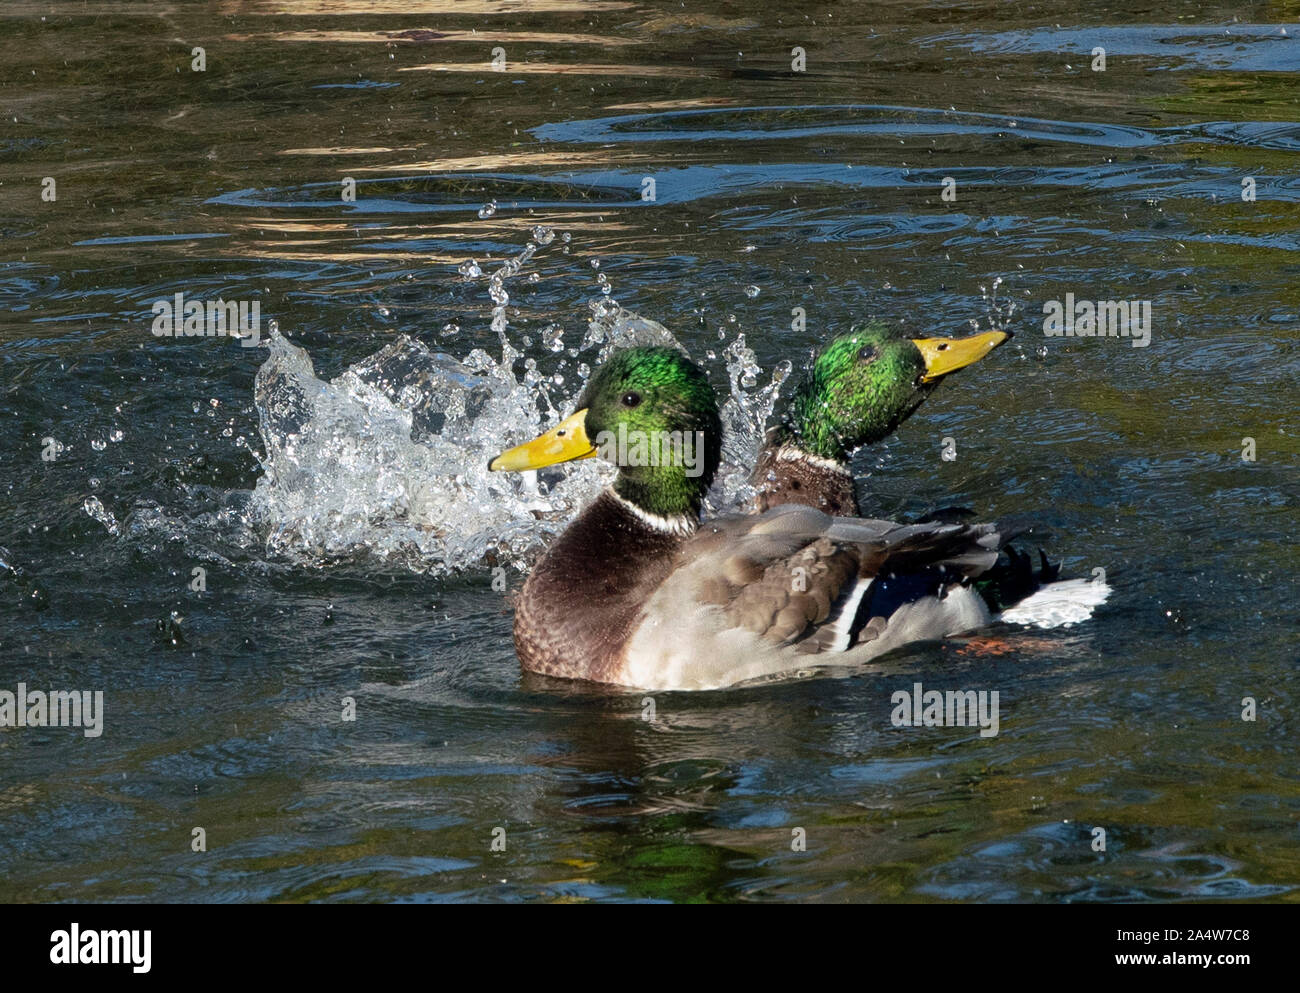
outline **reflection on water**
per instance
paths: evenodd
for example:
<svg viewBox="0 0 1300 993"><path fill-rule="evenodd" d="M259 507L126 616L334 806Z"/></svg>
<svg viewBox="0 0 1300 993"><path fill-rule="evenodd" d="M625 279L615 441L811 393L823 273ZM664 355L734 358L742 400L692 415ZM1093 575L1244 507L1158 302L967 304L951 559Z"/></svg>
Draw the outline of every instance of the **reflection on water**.
<svg viewBox="0 0 1300 993"><path fill-rule="evenodd" d="M12 900L1293 900L1299 877L1295 732L1296 425L1300 113L1292 50L1299 32L1288 4L1084 13L1069 5L841 5L690 12L668 3L228 0L211 5L8 3L1 9L0 362L0 684L105 690L106 732L93 742L59 728L0 729L0 898ZM1104 568L1117 595L1092 624L1062 632L1003 630L892 656L868 673L705 694L631 694L520 675L494 564L517 589L523 565L600 482L598 466L510 481L486 477L485 455L561 414L603 352L627 334L668 335L702 360L729 401L730 466L711 506L734 505L776 380L821 340L868 315L934 334L996 320L1020 334L989 363L946 386L888 443L858 458L865 507L892 517L963 504L984 517L1032 516L1069 572ZM152 304L176 295L259 303L265 347L151 336ZM1152 301L1152 347L1042 336L1042 305L1066 297ZM890 694L914 684L1000 691L1001 732L891 727ZM206 828L209 852L189 851L192 827Z"/></svg>
<svg viewBox="0 0 1300 993"><path fill-rule="evenodd" d="M1108 58L1142 56L1146 70L1211 69L1239 72L1294 72L1296 68L1295 38L1296 24L1244 24L1234 20L1232 24L1119 26L1069 30L1037 29L975 34L954 33L920 41L921 46L932 44L967 49L985 55L1019 53L1057 53L1076 56L1079 72L1091 65L1093 48L1104 48Z"/></svg>

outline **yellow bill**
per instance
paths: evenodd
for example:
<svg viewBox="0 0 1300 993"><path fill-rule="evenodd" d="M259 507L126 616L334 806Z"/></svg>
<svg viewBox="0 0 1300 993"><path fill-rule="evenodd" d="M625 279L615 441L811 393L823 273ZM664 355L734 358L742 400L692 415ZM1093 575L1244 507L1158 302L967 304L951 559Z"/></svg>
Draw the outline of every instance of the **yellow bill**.
<svg viewBox="0 0 1300 993"><path fill-rule="evenodd" d="M587 437L585 426L587 409L578 411L550 430L533 440L520 445L498 455L489 462L489 471L518 471L533 470L556 464L596 456L597 450Z"/></svg>
<svg viewBox="0 0 1300 993"><path fill-rule="evenodd" d="M999 331L991 331L959 339L940 338L912 339L924 358L926 371L922 378L922 382L931 382L978 361L1011 336L1005 332Z"/></svg>

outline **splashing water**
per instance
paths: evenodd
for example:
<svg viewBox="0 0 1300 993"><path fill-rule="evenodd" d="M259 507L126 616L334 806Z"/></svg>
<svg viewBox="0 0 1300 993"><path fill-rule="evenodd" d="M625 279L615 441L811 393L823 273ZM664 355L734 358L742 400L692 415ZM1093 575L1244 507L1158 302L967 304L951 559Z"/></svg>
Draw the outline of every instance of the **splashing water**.
<svg viewBox="0 0 1300 993"><path fill-rule="evenodd" d="M1004 281L1002 276L994 278L990 286L979 285L984 311L982 322L980 317L972 318L969 323L973 332L978 334L982 331L1002 331L1013 335L1012 320L1019 307L1014 300L1008 299L999 302L998 292ZM1020 359L1028 358L1025 347L1021 340L1013 339L1010 343L1010 350ZM1041 345L1036 353L1039 358L1046 357L1046 348Z"/></svg>
<svg viewBox="0 0 1300 993"><path fill-rule="evenodd" d="M317 379L307 353L274 334L269 340L271 355L258 372L254 390L266 470L253 492L250 509L267 530L267 551L309 562L368 557L421 572L459 569L495 556L518 557L548 532L537 516L561 514L599 487L598 473L585 464L555 480L544 500L534 479L512 486L487 471L488 460L502 448L501 439L543 430L536 396L478 350L463 363L404 337L327 382Z"/></svg>
<svg viewBox="0 0 1300 993"><path fill-rule="evenodd" d="M186 537L200 558L228 564L253 553L255 568L279 570L356 563L368 571L405 570L436 575L504 564L522 570L616 475L616 467L595 459L527 473L488 473L489 458L554 426L569 411L592 373L616 348L660 344L690 354L666 327L620 307L606 278L588 305L590 315L580 345L565 345L562 325L549 323L536 343L542 359L524 354L532 339L510 340L506 281L517 276L538 250L556 240L555 233L539 225L527 246L486 278L493 327L501 346L500 360L477 348L461 359L404 336L328 381L317 377L310 355L282 336L274 320L263 340L270 353L255 377L254 398L264 454L255 454L263 472L252 491L227 491L216 510L190 515L145 500L118 521L96 496L87 499L82 510L114 536L137 540ZM754 492L747 481L790 364L778 363L768 384L759 386L760 367L740 332L721 354L729 390L720 412L724 428L723 464L705 503L707 515L748 511ZM484 276L476 262L459 267L467 282ZM709 350L706 369L719 362ZM211 549L197 535L216 541Z"/></svg>
<svg viewBox="0 0 1300 993"><path fill-rule="evenodd" d="M86 514L103 525L111 536L117 537L121 535L121 527L111 512L106 508L98 497L91 496L83 502L83 509Z"/></svg>
<svg viewBox="0 0 1300 993"><path fill-rule="evenodd" d="M463 361L404 336L327 382L317 378L309 355L273 330L267 339L270 355L257 374L254 393L265 454L261 458L264 473L248 501L252 517L264 532L267 553L300 564L317 565L362 559L435 575L496 563L524 567L529 556L545 546L614 477L615 467L595 459L531 473L489 473L490 457L553 426L570 408L591 373L614 349L653 343L687 351L665 326L625 310L605 292L588 303L592 314L581 347L564 349L561 328L550 324L542 336L548 353L566 351L568 361L595 350L571 378L545 371L509 339L505 308L509 298L504 286L554 234L544 231L488 278L493 327L502 345L501 361L476 348ZM747 480L790 363L778 364L768 385L758 387L759 366L741 334L724 351L730 393L723 405L724 464L706 502L710 514L743 509L753 494ZM516 378L515 367L522 358L523 374Z"/></svg>
<svg viewBox="0 0 1300 993"><path fill-rule="evenodd" d="M1018 306L1013 300L1008 299L1002 302L998 301L998 292L1004 281L1002 276L993 278L991 288L982 284L979 287L984 308L983 325L980 317L972 318L969 322L973 332L978 333L982 331L1003 331L1011 334L1011 323Z"/></svg>
<svg viewBox="0 0 1300 993"><path fill-rule="evenodd" d="M779 398L781 388L792 371L792 364L788 359L776 363L767 386L758 387L758 377L761 371L754 352L748 345L742 331L723 351L730 388L728 397L722 406L723 442L722 465L714 484L706 498L706 511L713 515L748 509L757 491L750 483L750 475L763 442L767 423Z"/></svg>

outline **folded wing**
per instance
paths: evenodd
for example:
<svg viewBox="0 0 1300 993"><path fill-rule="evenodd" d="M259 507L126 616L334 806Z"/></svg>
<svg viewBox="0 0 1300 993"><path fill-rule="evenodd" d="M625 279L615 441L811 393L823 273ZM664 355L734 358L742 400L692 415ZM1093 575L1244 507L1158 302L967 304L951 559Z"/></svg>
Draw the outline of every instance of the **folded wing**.
<svg viewBox="0 0 1300 993"><path fill-rule="evenodd" d="M682 593L692 602L717 606L726 627L748 631L775 646L789 646L802 655L845 651L880 634L869 626L870 594L875 583L910 573L935 577L938 585L960 585L995 564L1000 541L996 526L931 523L905 525L881 520L834 517L804 506L789 503L759 515L709 521L683 550L682 565L668 582L686 586Z"/></svg>

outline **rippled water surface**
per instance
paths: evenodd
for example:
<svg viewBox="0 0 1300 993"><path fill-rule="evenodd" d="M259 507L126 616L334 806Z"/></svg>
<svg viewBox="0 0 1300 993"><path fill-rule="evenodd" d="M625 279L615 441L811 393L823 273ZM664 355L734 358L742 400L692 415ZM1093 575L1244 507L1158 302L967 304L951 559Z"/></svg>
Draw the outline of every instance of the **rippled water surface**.
<svg viewBox="0 0 1300 993"><path fill-rule="evenodd" d="M0 23L0 687L103 690L105 729L0 728L0 900L371 901L489 900L870 901L1296 900L1300 868L1295 526L1300 300L1300 4L843 3L698 5L620 0L77 2L10 0ZM744 466L783 366L869 315L927 334L1006 325L1017 339L940 390L886 445L858 456L865 506L881 517L965 504L985 518L1030 514L1052 531L1047 547L1075 575L1103 568L1116 594L1087 625L1047 632L1006 628L889 657L868 673L701 694L658 694L650 722L641 696L520 675L503 593L606 476L593 464L529 481L486 475L485 457L555 419L611 344L670 334L707 365L729 403L732 466ZM914 684L999 691L1001 732L891 726L891 693ZM1075 298L1152 302L1152 344L1043 336L1044 302ZM260 343L153 335L154 304L176 298L257 303ZM715 510L738 498L734 471L712 497Z"/></svg>

